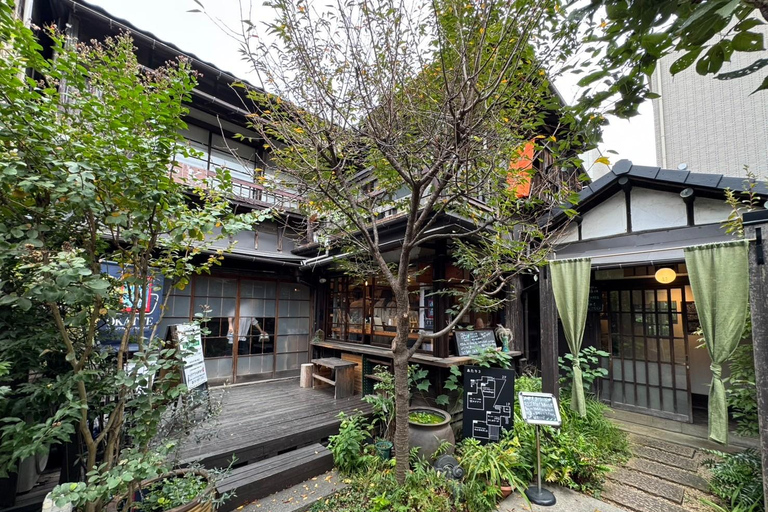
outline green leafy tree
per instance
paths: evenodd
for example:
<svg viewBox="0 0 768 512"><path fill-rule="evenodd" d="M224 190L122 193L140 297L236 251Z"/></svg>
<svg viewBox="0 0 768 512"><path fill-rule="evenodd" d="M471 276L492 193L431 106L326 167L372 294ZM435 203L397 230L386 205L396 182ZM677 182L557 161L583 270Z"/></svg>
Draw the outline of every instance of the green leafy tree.
<svg viewBox="0 0 768 512"><path fill-rule="evenodd" d="M610 97L616 100L609 112L620 117L630 117L637 114L637 107L643 100L658 97L649 90L649 79L662 57L674 51L682 53L671 65L670 72L674 75L694 65L698 75L712 75L721 80L735 79L763 70L768 64L763 33L754 28L763 25L768 16L768 0L587 0L571 0L572 20L585 22L588 47L587 60L578 64L592 70L578 84L589 88L583 98L588 106L598 105ZM748 52L755 55L754 61L746 68L721 73L723 64L729 61L734 52ZM767 76L754 92L768 90Z"/></svg>
<svg viewBox="0 0 768 512"><path fill-rule="evenodd" d="M86 511L100 510L110 497L163 470L170 443L158 443L155 438L168 406L188 392L179 381L180 349L164 345L155 332L145 337L146 309L126 306L146 304L155 277L165 277L167 299L171 286L184 288L191 273L206 271L224 257L210 247L216 238L253 225L266 213L234 217L225 196L210 183L182 183L173 176L174 155L189 151L179 134L196 75L183 59L154 70L145 70L136 60L131 39L125 35L98 43L73 43L54 28L45 29L57 58L46 60L33 33L14 18L12 1L0 1L0 38L4 43L0 67L0 359L10 363L11 393L0 405L0 472L13 471L20 459L70 439L76 431L84 447L82 481L58 487L54 493L58 501L70 501ZM102 344L103 327L119 318L125 328L115 348ZM121 279L107 275L101 264L111 260L122 270ZM217 180L226 189L229 177L222 172ZM138 352L129 352L130 343L138 345Z"/></svg>
<svg viewBox="0 0 768 512"><path fill-rule="evenodd" d="M258 26L246 20L242 27L242 52L260 75L264 91L251 91L251 126L264 138L279 179L293 187L306 200L303 207L324 250L337 250L345 255L338 260L347 273L362 278L377 275L378 281L391 287L396 305L396 335L393 340L396 418L394 439L398 481L404 483L408 466L408 361L424 341L446 336L468 310L489 311L504 304L498 298L511 279L543 263L554 235L538 219L571 196L578 179L576 150L586 146L600 120L594 116L583 123L564 110L548 78L575 51L577 24L569 22L559 1L531 0L468 2L446 0L408 5L389 0L341 0L326 6L291 0L274 0L276 21L267 27L276 40L273 46L257 34ZM453 261L473 277L454 290L438 282L436 293L450 294L455 304L449 324L435 332L420 332L414 345L408 346L411 263L420 250L435 244L448 244ZM395 259L384 255L394 247L381 244L384 211L397 211L405 226ZM531 160L547 162L518 171L510 168L530 141L534 146ZM530 194L518 193L523 185L531 185ZM441 225L441 219L455 219L450 226Z"/></svg>

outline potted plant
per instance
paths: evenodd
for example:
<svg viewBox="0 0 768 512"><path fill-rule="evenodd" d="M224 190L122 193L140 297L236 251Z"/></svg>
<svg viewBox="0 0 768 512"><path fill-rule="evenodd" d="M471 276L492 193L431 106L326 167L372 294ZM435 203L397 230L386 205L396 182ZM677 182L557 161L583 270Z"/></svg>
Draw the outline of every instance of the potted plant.
<svg viewBox="0 0 768 512"><path fill-rule="evenodd" d="M452 445L442 453L453 453L455 438L450 424L452 416L447 412L436 408L424 406L418 406L409 408L409 449L417 447L419 459L432 459L436 451L446 442Z"/></svg>
<svg viewBox="0 0 768 512"><path fill-rule="evenodd" d="M519 455L520 442L516 437L504 437L497 442L490 442L484 445L476 439L468 438L462 441L458 448L460 465L465 471L465 479L472 480L481 480L498 490L498 495L503 498L509 495L513 490L524 491L531 477L530 470Z"/></svg>
<svg viewBox="0 0 768 512"><path fill-rule="evenodd" d="M171 471L155 478L142 481L132 493L124 494L116 497L107 506L107 512L212 512L217 504L222 500L218 498L213 478L206 470L199 468L185 468Z"/></svg>

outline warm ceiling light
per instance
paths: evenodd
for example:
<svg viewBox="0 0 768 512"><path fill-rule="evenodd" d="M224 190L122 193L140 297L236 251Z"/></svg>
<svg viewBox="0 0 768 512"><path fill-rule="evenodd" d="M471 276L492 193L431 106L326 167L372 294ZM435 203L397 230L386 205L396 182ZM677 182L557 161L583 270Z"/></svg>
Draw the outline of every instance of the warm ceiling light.
<svg viewBox="0 0 768 512"><path fill-rule="evenodd" d="M660 283L664 284L668 284L674 281L677 275L675 271L671 268L660 268L655 274L655 279Z"/></svg>

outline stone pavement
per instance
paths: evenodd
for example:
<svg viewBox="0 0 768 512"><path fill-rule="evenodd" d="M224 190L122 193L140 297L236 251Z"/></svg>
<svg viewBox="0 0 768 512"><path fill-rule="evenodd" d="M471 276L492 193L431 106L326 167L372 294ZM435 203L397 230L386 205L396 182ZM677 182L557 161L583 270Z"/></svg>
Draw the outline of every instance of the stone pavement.
<svg viewBox="0 0 768 512"><path fill-rule="evenodd" d="M506 499L500 503L497 510L504 512L626 512L625 510L614 505L600 501L596 499L569 489L550 485L543 486L554 493L556 500L556 505L545 507L537 505L527 504L521 495L517 493L512 494Z"/></svg>
<svg viewBox="0 0 768 512"><path fill-rule="evenodd" d="M658 438L632 433L630 437L634 457L622 466L614 469L608 476L601 498L633 512L687 512L693 510L701 510L699 498L707 495L708 485L701 473L701 462L708 456L696 448L663 440Z"/></svg>
<svg viewBox="0 0 768 512"><path fill-rule="evenodd" d="M250 503L237 509L238 512L303 512L309 509L315 502L343 489L346 485L336 471L332 470L324 474L262 499Z"/></svg>

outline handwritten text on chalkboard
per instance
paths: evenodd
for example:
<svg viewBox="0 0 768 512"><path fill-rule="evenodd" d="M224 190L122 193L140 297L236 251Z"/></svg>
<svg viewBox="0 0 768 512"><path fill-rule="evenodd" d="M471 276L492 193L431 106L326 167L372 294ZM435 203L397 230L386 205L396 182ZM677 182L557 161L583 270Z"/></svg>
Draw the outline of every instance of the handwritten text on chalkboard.
<svg viewBox="0 0 768 512"><path fill-rule="evenodd" d="M521 408L521 414L525 422L531 424L557 426L561 426L561 419L556 398L552 394L546 393L534 393L520 392L519 397Z"/></svg>
<svg viewBox="0 0 768 512"><path fill-rule="evenodd" d="M482 353L487 349L496 349L495 333L491 330L478 330L476 331L454 331L456 339L457 351L460 356L474 355Z"/></svg>

